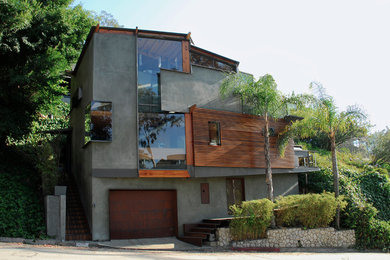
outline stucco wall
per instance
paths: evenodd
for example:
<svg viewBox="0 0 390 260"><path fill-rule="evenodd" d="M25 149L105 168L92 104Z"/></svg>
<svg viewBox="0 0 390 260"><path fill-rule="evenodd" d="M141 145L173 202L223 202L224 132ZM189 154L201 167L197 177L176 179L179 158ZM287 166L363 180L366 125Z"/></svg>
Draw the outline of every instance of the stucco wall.
<svg viewBox="0 0 390 260"><path fill-rule="evenodd" d="M147 189L151 190L166 189L173 189L177 190L177 201L179 234L182 234L182 224L199 222L206 218L227 217L226 182L226 178L207 178L185 179L166 179L168 178L152 179L120 178L97 178L93 177L93 184L94 191L92 204L94 205L93 211L94 219L93 217L92 234L93 240L109 240L109 190L112 189L133 189L140 190ZM245 193L247 200L262 198L266 196L265 176L245 176ZM274 186L276 195L280 195L296 185L297 185L297 174L274 175ZM210 199L210 204L201 204L201 196L200 183L209 183ZM298 189L292 189L290 193L297 193Z"/></svg>
<svg viewBox="0 0 390 260"><path fill-rule="evenodd" d="M195 104L199 107L220 110L242 113L242 108L241 103L238 98L230 98L222 99L219 93L219 88L223 80L226 76L226 73L217 70L205 68L193 65L191 74L189 74L161 69L160 75L161 85L161 107L164 111L187 112L189 107Z"/></svg>
<svg viewBox="0 0 390 260"><path fill-rule="evenodd" d="M95 33L94 38L94 84L93 99L99 101L108 101L112 102L112 127L113 133L112 142L106 143L92 142L92 167L95 169L137 169L137 92L136 69L136 39L134 35L120 34L107 34Z"/></svg>

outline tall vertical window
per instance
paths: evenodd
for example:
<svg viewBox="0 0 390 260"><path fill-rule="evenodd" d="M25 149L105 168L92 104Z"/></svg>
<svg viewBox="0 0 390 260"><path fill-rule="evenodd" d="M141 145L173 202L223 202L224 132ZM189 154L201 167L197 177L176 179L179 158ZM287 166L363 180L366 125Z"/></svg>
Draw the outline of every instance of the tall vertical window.
<svg viewBox="0 0 390 260"><path fill-rule="evenodd" d="M139 164L141 169L186 169L186 157L185 134L185 122L183 114L168 114L146 113L139 113Z"/></svg>
<svg viewBox="0 0 390 260"><path fill-rule="evenodd" d="M211 145L216 146L221 145L220 125L220 123L219 122L211 121L212 122L208 122L209 134L209 145Z"/></svg>
<svg viewBox="0 0 390 260"><path fill-rule="evenodd" d="M112 141L112 103L110 102L93 101L86 106L85 115L85 143L92 141Z"/></svg>
<svg viewBox="0 0 390 260"><path fill-rule="evenodd" d="M182 46L181 41L164 40L147 38L138 38L138 92L139 112L161 112L161 91L159 87L159 82L158 73L160 72L160 68L182 71L183 69Z"/></svg>

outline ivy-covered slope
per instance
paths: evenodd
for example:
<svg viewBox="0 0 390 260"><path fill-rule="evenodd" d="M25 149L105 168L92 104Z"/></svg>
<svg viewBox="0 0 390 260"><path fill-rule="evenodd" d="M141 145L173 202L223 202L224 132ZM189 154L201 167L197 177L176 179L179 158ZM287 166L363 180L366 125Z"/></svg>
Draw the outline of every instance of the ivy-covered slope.
<svg viewBox="0 0 390 260"><path fill-rule="evenodd" d="M342 214L341 222L342 228L354 228L356 232L357 244L358 248L378 248L386 250L390 249L390 183L387 165L371 165L369 161L359 154L354 154L342 149L338 152L338 163L340 174L340 193L344 195L349 205ZM308 191L316 193L333 190L333 179L330 155L330 152L322 150L317 150L316 156L318 165L321 170L319 172L308 175L308 183L306 185L304 175L299 177L301 187L307 185Z"/></svg>

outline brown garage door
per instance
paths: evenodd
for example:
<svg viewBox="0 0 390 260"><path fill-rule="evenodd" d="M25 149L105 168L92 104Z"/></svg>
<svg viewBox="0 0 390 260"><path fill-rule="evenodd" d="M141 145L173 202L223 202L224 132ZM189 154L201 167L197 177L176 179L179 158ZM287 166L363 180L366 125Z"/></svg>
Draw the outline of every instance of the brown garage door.
<svg viewBox="0 0 390 260"><path fill-rule="evenodd" d="M110 235L111 239L146 238L173 236L177 235L177 215L176 190L111 190L109 194L110 220Z"/></svg>

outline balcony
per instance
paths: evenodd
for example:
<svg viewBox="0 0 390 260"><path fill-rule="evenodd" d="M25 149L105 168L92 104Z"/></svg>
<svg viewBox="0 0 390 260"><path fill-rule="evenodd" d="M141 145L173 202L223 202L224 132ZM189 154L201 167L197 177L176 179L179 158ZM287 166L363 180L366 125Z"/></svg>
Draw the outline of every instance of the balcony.
<svg viewBox="0 0 390 260"><path fill-rule="evenodd" d="M317 166L316 160L316 156L314 152L302 149L302 146L296 145L294 145L295 163L295 168L302 172L317 171L320 169Z"/></svg>

